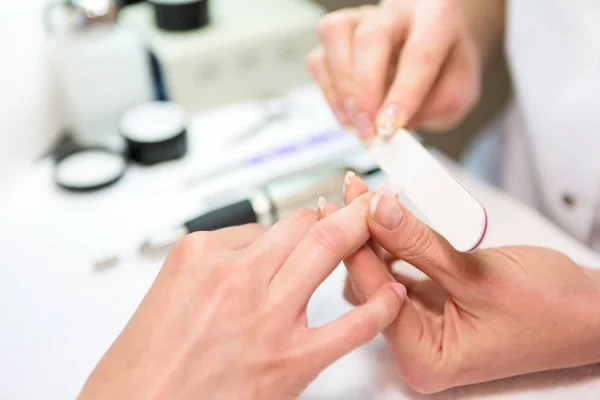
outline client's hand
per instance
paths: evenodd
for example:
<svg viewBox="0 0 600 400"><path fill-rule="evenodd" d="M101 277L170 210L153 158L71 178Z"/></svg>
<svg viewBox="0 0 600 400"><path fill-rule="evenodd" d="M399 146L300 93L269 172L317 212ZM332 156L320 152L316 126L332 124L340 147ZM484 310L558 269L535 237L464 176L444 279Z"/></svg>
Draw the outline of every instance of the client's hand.
<svg viewBox="0 0 600 400"><path fill-rule="evenodd" d="M309 210L297 211L268 230L252 225L189 235L172 250L154 283L129 323L98 365L83 389L81 399L140 399L145 398L186 399L294 399L328 365L348 352L370 340L396 318L406 293L399 283L383 284L365 304L323 327L313 328L307 326L306 305L313 292L341 261L367 241L370 235L363 225L366 215L369 198L365 197L326 220L318 222L316 212Z"/></svg>
<svg viewBox="0 0 600 400"><path fill-rule="evenodd" d="M405 300L397 320L383 332L402 373L409 385L420 392L436 392L450 387L542 370L576 366L600 361L600 272L580 267L565 255L549 249L532 247L509 247L480 250L470 253L459 253L444 239L411 214L397 199L386 194L377 194L372 199L366 224L376 244L365 245L345 261L351 280L346 290L351 300L365 302L380 287L395 279L405 285L409 298ZM409 263L426 274L431 279L417 280L391 272L382 259L391 256ZM358 177L349 177L345 192L347 203L354 204L354 198L368 191L366 184ZM335 207L327 204L325 214L335 217ZM388 252L381 258L379 245Z"/></svg>

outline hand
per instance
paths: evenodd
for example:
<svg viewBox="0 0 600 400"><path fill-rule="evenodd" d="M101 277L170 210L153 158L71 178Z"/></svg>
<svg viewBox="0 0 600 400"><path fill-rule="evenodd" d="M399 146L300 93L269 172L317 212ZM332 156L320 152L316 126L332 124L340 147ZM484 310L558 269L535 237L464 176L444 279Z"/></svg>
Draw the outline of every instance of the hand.
<svg viewBox="0 0 600 400"><path fill-rule="evenodd" d="M314 290L338 265L342 259L364 243L370 234L354 220L365 221L368 198L340 211L334 218L318 222L315 211L305 210L294 213L267 230L251 225L189 235L172 250L150 290L129 323L96 368L83 389L81 399L113 398L224 399L280 399L295 398L328 365L353 349L369 341L396 318L406 293L401 285L394 283L382 286L365 304L323 327L313 328L307 326L306 306Z"/></svg>
<svg viewBox="0 0 600 400"><path fill-rule="evenodd" d="M386 194L377 194L372 200L366 226L377 245L364 246L345 261L353 285L347 289L358 302L366 301L377 288L395 279L404 284L408 294L397 319L384 333L407 383L418 391L426 393L435 392L451 387L536 371L576 366L600 361L600 272L579 267L565 255L549 249L519 246L480 250L470 253L458 252L444 239L416 218L396 199ZM397 259L404 260L425 273L431 279L421 280L409 278L403 274L393 274L377 254L379 244ZM349 177L345 198L351 205L357 195L362 198L367 190L365 183L358 177ZM335 213L335 207L327 205L325 214Z"/></svg>
<svg viewBox="0 0 600 400"><path fill-rule="evenodd" d="M461 120L479 99L482 64L481 57L469 33L460 0L384 0L378 5L337 11L324 16L320 26L322 47L312 52L307 61L310 70L339 121L344 126L355 125L362 140L367 140L375 134L375 120L378 133L386 135L402 127L410 128L423 126L430 129L447 129Z"/></svg>

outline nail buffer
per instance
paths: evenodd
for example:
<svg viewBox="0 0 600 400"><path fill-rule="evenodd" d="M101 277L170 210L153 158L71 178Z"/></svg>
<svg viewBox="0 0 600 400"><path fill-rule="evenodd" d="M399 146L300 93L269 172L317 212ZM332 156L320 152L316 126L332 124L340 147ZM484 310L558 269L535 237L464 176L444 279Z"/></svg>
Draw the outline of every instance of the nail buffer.
<svg viewBox="0 0 600 400"><path fill-rule="evenodd" d="M369 151L399 193L400 200L418 217L443 236L459 251L470 251L479 246L487 230L487 214L485 209L450 172L437 161L419 142L410 132L400 129L389 137L377 136L370 145Z"/></svg>

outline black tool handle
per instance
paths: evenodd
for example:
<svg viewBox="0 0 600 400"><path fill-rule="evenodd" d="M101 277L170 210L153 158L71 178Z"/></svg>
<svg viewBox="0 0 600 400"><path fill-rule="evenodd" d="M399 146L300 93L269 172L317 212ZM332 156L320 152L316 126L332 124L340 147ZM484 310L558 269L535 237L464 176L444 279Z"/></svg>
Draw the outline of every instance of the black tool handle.
<svg viewBox="0 0 600 400"><path fill-rule="evenodd" d="M235 226L257 222L257 216L249 200L244 200L210 212L187 222L184 224L189 232L203 231L207 231L219 229L226 227Z"/></svg>

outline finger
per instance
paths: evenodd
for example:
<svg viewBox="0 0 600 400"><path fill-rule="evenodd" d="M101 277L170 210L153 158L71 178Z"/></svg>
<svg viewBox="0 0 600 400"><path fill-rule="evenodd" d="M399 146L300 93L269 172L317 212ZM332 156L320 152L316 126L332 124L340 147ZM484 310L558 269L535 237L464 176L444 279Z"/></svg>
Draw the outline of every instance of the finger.
<svg viewBox="0 0 600 400"><path fill-rule="evenodd" d="M392 15L383 8L379 8L377 12L372 12L366 16L356 29L354 41L354 78L357 92L361 94L356 99L356 113L354 124L362 141L368 141L374 134L374 118L383 101L387 78L393 54L403 35L406 23L406 16Z"/></svg>
<svg viewBox="0 0 600 400"><path fill-rule="evenodd" d="M340 99L342 107L338 110L334 110L335 114L341 119L340 123L345 126L350 124L352 116L348 114L345 108L353 95L354 86L353 81L353 60L352 51L353 47L352 43L355 30L365 9L354 8L350 9L345 9L327 14L321 21L319 28L319 32L324 49L325 59L333 84Z"/></svg>
<svg viewBox="0 0 600 400"><path fill-rule="evenodd" d="M377 118L377 129L379 134L389 137L397 128L405 127L412 117L416 115L439 74L445 59L458 35L458 30L454 21L458 18L454 15L460 11L460 4L452 2L439 2L440 6L433 7L428 3L423 2L421 6L416 6L412 29L401 51L396 77L387 94Z"/></svg>
<svg viewBox="0 0 600 400"><path fill-rule="evenodd" d="M394 282L394 279L388 270L386 265L382 263L378 255L377 250L382 250L377 244L370 240L368 242L344 260L344 264L349 272L357 268L359 269L359 279L366 279L367 291L363 290L353 282L351 272L346 277L343 295L349 303L356 306L364 303L368 298L377 289L387 282ZM319 200L318 213L320 219L325 218L330 215L339 210L339 208L326 202L322 196Z"/></svg>
<svg viewBox="0 0 600 400"><path fill-rule="evenodd" d="M269 280L274 276L279 269L285 262L292 252L307 234L312 227L317 221L317 214L314 210L306 209L302 209L291 213L283 219L279 221L259 237L252 245L248 247L248 251L255 255L262 260L261 263L265 266L260 270L265 272Z"/></svg>
<svg viewBox="0 0 600 400"><path fill-rule="evenodd" d="M356 306L361 305L362 303L358 298L358 297L354 289L354 285L349 276L350 275L346 275L345 282L344 281L343 295L344 297L351 305Z"/></svg>
<svg viewBox="0 0 600 400"><path fill-rule="evenodd" d="M284 264L271 281L271 292L274 298L285 301L289 307L296 307L302 309L318 286L341 262L344 258L366 243L370 236L366 223L367 211L372 194L367 192L363 197L321 220L312 226L306 236L297 246ZM289 293L294 293L294 298L290 299Z"/></svg>
<svg viewBox="0 0 600 400"><path fill-rule="evenodd" d="M311 74L318 84L321 89L325 99L341 125L346 125L347 122L342 103L334 85L330 71L328 69L323 48L317 48L311 52L307 58L307 66Z"/></svg>
<svg viewBox="0 0 600 400"><path fill-rule="evenodd" d="M211 232L215 240L221 243L226 243L227 247L233 250L238 250L246 247L256 241L256 240L268 229L258 224L246 224L244 225L224 228Z"/></svg>
<svg viewBox="0 0 600 400"><path fill-rule="evenodd" d="M447 290L454 295L461 295L465 290L465 283L471 279L478 279L480 271L471 263L468 255L457 251L440 235L417 218L396 199L388 195L377 193L371 200L367 222L372 236L381 246L399 259L404 260L419 269Z"/></svg>
<svg viewBox="0 0 600 400"><path fill-rule="evenodd" d="M343 193L346 205L347 204L351 203L354 199L367 192L369 189L365 181L361 178L355 175L353 171L348 171L344 180L344 189ZM386 253L374 240L369 240L368 245L381 260ZM393 194L393 190L391 188L391 184L386 180L383 184L378 187L379 191L383 191L385 193Z"/></svg>
<svg viewBox="0 0 600 400"><path fill-rule="evenodd" d="M451 128L461 121L476 103L480 94L480 79L474 77L480 77L480 64L476 61L477 56L464 39L451 50L442 73L432 91L425 101L424 105L410 123L417 127L423 127L430 130L443 130Z"/></svg>
<svg viewBox="0 0 600 400"><path fill-rule="evenodd" d="M367 185L365 181L359 177L352 171L348 171L345 176L344 180L343 191L344 200L346 205L350 204L352 201L369 190Z"/></svg>
<svg viewBox="0 0 600 400"><path fill-rule="evenodd" d="M391 283L380 288L378 292L371 297L368 302L352 310L338 319L322 327L311 329L308 339L312 348L309 352L310 358L318 363L320 368L324 368L344 355L356 348L367 343L388 326L396 319L407 297L405 288L397 283Z"/></svg>

